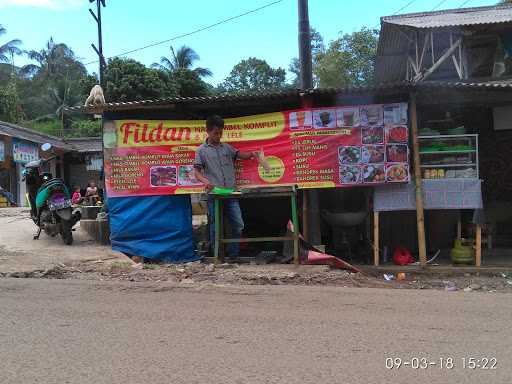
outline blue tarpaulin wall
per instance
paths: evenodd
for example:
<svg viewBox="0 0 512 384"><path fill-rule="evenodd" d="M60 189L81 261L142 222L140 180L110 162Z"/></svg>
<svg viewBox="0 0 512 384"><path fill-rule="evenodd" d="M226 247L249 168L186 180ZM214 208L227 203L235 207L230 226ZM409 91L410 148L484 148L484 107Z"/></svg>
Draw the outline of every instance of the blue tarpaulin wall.
<svg viewBox="0 0 512 384"><path fill-rule="evenodd" d="M192 211L190 197L186 195L180 196L170 196L117 197L108 199L108 207L110 220L112 249L126 254L130 256L142 256L146 258L174 263L190 262L199 259L195 254L192 227Z"/></svg>

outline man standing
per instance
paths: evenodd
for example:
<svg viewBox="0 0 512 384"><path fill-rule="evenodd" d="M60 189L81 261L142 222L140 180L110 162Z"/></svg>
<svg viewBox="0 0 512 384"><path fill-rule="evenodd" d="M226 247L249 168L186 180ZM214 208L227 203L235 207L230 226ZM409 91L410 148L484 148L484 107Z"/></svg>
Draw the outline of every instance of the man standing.
<svg viewBox="0 0 512 384"><path fill-rule="evenodd" d="M257 152L240 152L227 143L222 143L221 141L224 125L224 120L219 116L215 115L209 117L206 121L207 140L196 151L194 164L195 178L204 184L207 192L210 192L214 187L235 188L235 161L238 159L245 160L257 157ZM224 201L224 210L230 223L232 238L240 238L244 225L238 199L228 199ZM212 244L215 237L214 208L214 200L210 195L208 198L208 210L210 230L210 240ZM239 253L239 243L231 243L228 248L228 256L235 259Z"/></svg>

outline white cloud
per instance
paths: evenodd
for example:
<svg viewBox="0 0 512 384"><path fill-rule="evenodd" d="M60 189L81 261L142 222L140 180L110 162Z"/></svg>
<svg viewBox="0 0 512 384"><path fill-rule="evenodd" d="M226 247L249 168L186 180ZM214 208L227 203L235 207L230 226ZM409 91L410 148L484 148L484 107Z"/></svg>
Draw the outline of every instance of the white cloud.
<svg viewBox="0 0 512 384"><path fill-rule="evenodd" d="M49 9L58 10L73 8L79 8L85 4L85 0L0 0L0 8L5 7L24 7L45 8Z"/></svg>

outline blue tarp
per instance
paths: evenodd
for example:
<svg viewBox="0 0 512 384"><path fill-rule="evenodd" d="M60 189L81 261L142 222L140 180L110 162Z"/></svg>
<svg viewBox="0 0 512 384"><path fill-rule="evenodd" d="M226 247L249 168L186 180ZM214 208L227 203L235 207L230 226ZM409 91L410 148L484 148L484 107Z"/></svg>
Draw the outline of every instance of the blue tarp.
<svg viewBox="0 0 512 384"><path fill-rule="evenodd" d="M130 256L142 256L146 258L174 263L188 262L198 260L194 248L192 225L192 211L190 198L187 194L183 196L160 196L124 197L108 198L108 204L109 216L110 220L112 249L126 254Z"/></svg>

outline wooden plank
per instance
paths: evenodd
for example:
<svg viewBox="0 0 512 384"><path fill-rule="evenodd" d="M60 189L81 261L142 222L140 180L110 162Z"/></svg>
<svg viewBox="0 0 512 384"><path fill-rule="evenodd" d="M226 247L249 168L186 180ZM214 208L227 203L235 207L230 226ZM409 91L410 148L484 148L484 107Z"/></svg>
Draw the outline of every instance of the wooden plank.
<svg viewBox="0 0 512 384"><path fill-rule="evenodd" d="M426 266L427 259L426 254L425 226L424 221L424 206L422 186L421 166L419 149L418 132L418 125L417 112L416 97L416 93L411 93L410 99L411 132L413 147L413 157L415 186L416 208L417 229L418 237L418 252L421 266Z"/></svg>
<svg viewBox="0 0 512 384"><path fill-rule="evenodd" d="M482 228L480 224L476 224L476 238L475 263L476 267L480 267L481 265L482 251L482 242L481 240Z"/></svg>
<svg viewBox="0 0 512 384"><path fill-rule="evenodd" d="M379 220L379 212L375 211L373 216L374 222L374 226L373 230L374 230L373 242L374 246L373 245L374 257L374 265L377 266L379 265L379 251L380 247Z"/></svg>
<svg viewBox="0 0 512 384"><path fill-rule="evenodd" d="M461 44L462 40L460 37L453 45L450 46L438 60L435 64L423 73L418 74L414 79L415 83L419 81L424 80L428 77L447 59L452 55L459 46Z"/></svg>

